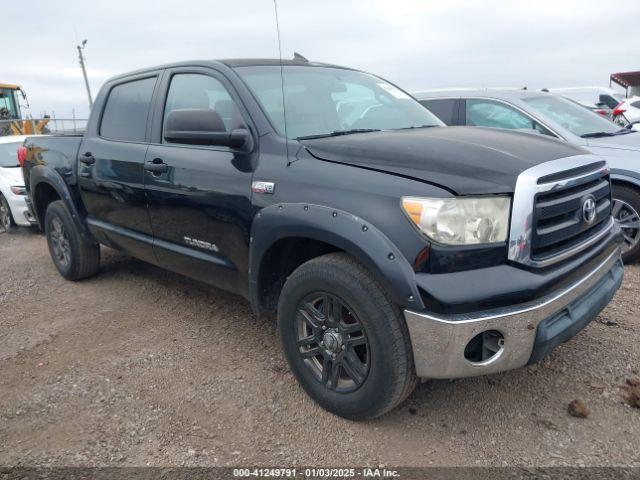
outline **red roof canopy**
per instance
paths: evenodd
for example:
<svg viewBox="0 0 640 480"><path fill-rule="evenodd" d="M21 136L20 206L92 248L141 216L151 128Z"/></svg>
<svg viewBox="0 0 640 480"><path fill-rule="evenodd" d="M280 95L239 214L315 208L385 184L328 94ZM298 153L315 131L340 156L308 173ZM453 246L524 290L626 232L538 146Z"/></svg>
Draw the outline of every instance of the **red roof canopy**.
<svg viewBox="0 0 640 480"><path fill-rule="evenodd" d="M610 79L614 82L626 88L640 86L640 71L636 71L634 72L629 72L617 73L611 74Z"/></svg>

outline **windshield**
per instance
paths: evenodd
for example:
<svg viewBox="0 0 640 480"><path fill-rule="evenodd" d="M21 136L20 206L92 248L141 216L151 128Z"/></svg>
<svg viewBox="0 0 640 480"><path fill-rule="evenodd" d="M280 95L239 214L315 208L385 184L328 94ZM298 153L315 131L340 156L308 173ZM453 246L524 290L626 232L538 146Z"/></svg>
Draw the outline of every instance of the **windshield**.
<svg viewBox="0 0 640 480"><path fill-rule="evenodd" d="M396 87L370 74L338 68L299 66L285 66L281 74L281 66L253 66L249 67L237 67L236 70L252 90L274 127L281 135L296 138L323 135L354 130L383 130L444 125L441 121L415 100ZM283 104L283 82L284 86L284 109Z"/></svg>
<svg viewBox="0 0 640 480"><path fill-rule="evenodd" d="M541 115L559 124L577 136L582 136L602 133L603 135L617 133L621 127L612 122L572 101L566 99L547 95L549 96L531 97L521 99L532 107L531 108Z"/></svg>
<svg viewBox="0 0 640 480"><path fill-rule="evenodd" d="M6 88L0 88L0 120L13 119L18 119L19 117L18 105L16 101L14 90Z"/></svg>
<svg viewBox="0 0 640 480"><path fill-rule="evenodd" d="M19 165L17 157L17 151L21 144L21 142L15 142L11 143L6 143L0 144L0 167L14 167Z"/></svg>

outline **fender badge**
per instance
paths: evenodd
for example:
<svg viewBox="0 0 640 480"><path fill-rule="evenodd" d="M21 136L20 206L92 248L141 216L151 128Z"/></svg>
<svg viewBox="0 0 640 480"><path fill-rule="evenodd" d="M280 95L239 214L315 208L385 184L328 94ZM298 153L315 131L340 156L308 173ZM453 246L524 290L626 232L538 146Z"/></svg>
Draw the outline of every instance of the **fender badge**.
<svg viewBox="0 0 640 480"><path fill-rule="evenodd" d="M255 181L252 183L251 190L253 193L270 194L274 194L275 185L273 182Z"/></svg>
<svg viewBox="0 0 640 480"><path fill-rule="evenodd" d="M219 252L219 247L215 244L211 243L185 236L184 239L185 244L189 246L203 249L215 252Z"/></svg>

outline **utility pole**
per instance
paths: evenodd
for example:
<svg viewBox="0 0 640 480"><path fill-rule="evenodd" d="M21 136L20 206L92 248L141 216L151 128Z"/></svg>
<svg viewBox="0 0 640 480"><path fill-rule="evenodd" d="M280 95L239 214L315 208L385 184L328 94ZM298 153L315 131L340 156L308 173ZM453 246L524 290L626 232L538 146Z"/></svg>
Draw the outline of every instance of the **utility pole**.
<svg viewBox="0 0 640 480"><path fill-rule="evenodd" d="M83 52L87 42L87 39L83 40L81 45L77 45L77 48L79 56L79 61L82 71L87 92L90 108L91 109L93 103L89 84L87 75L84 61Z"/></svg>

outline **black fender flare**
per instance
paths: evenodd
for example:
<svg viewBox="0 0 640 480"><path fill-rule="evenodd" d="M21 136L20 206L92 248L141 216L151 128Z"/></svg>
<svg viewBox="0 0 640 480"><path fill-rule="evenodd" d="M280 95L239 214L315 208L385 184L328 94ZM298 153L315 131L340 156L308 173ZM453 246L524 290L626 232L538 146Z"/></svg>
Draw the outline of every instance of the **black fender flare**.
<svg viewBox="0 0 640 480"><path fill-rule="evenodd" d="M36 192L38 187L44 183L48 185L54 189L69 211L81 237L85 241L95 243L95 240L91 234L86 223L79 212L70 188L59 173L53 169L40 165L36 165L30 170L31 200L33 213L41 227L44 231L44 218L40 218L38 214L38 206L36 203Z"/></svg>
<svg viewBox="0 0 640 480"><path fill-rule="evenodd" d="M622 169L610 168L610 175L612 182L622 182L630 184L636 187L636 188L640 188L640 174L636 172L631 171Z"/></svg>
<svg viewBox="0 0 640 480"><path fill-rule="evenodd" d="M415 310L423 309L424 305L416 283L414 270L396 246L377 228L358 216L338 209L325 206L299 203L283 203L265 207L256 214L251 229L249 268L250 298L255 312L260 313L259 285L260 269L269 248L281 239L294 237L315 239L334 246L353 256L370 271L397 305Z"/></svg>

